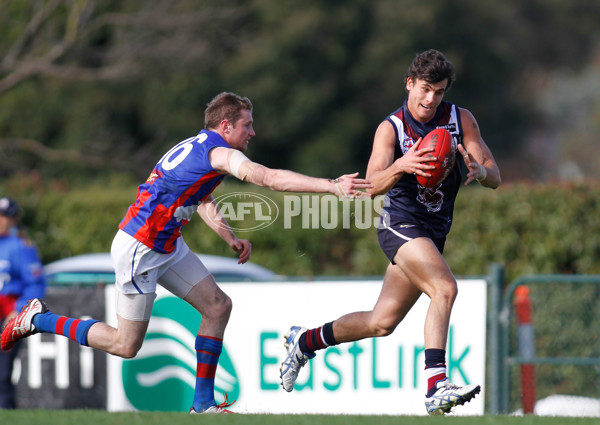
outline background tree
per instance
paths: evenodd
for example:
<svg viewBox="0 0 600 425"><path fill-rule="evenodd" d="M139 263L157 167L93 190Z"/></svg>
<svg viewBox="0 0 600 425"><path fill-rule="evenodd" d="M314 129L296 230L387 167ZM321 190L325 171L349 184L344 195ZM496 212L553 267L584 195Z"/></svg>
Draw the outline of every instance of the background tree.
<svg viewBox="0 0 600 425"><path fill-rule="evenodd" d="M106 250L115 225L134 195L136 186L169 147L202 129L204 105L216 94L227 89L250 97L254 104L257 135L248 148L250 157L273 168L288 168L326 178L355 170L364 174L375 128L405 97L404 76L415 53L432 47L443 51L457 68L458 80L446 96L473 111L507 181L580 181L600 178L600 156L596 155L597 135L600 133L600 2L449 0L433 3L418 0L0 0L0 191L23 200L27 221L47 261L87 251ZM282 256L282 264L295 264L292 273L335 273L336 265L355 253L370 252L374 245L346 231L343 246L335 245L336 236L316 250L312 235L294 235L294 247L286 239L263 237L267 251L261 259L270 263L289 248L295 260ZM514 249L495 249L519 241L505 233L501 241L486 245L493 251L480 253L482 262L500 261ZM560 248L558 270L589 270L589 267L569 266L579 257L574 239L567 238L573 246ZM352 264L362 264L353 274L382 269L369 255L354 255ZM502 206L533 205L530 191L505 197ZM583 255L597 250L594 238L586 238ZM453 251L472 257L468 240ZM577 192L594 194L595 186L585 186ZM92 210L101 212L93 219L84 216ZM521 234L527 234L525 227L533 225L527 219ZM111 228L100 238L99 228Z"/></svg>
<svg viewBox="0 0 600 425"><path fill-rule="evenodd" d="M47 178L64 178L84 182L118 169L144 179L151 165L166 148L202 128L204 106L218 91L229 90L246 94L254 100L258 135L250 150L252 157L273 167L287 167L318 175L329 175L331 170L364 172L375 127L404 99L404 74L415 53L433 47L444 51L457 67L459 79L447 98L472 109L508 180L598 177L598 163L580 152L593 148L598 121L598 28L594 18L600 14L600 4L582 0L572 2L463 0L424 2L415 0L366 2L361 0L296 2L259 0L221 2L210 0L151 1L26 0L19 2L4 1L0 17L3 36L0 40L0 174L5 177L35 168Z"/></svg>

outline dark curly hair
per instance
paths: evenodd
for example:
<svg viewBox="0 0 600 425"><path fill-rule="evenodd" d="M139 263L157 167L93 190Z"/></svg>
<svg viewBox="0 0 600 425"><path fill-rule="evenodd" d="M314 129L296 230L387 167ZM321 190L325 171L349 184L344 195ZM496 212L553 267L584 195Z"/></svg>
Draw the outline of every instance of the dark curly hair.
<svg viewBox="0 0 600 425"><path fill-rule="evenodd" d="M423 80L429 83L438 83L446 79L448 80L446 91L450 88L456 78L455 69L452 63L448 61L442 53L433 49L431 49L417 54L408 69L406 79L411 78L414 82L417 78Z"/></svg>

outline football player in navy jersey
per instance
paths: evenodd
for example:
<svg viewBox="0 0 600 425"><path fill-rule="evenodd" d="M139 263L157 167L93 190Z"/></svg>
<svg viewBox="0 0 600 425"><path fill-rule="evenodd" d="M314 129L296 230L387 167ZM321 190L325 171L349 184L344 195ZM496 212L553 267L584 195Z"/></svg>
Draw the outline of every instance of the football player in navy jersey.
<svg viewBox="0 0 600 425"><path fill-rule="evenodd" d="M197 355L195 395L189 413L229 413L229 400L217 405L214 398L214 384L217 365L223 346L223 337L232 307L232 301L220 288L200 260L188 247L181 236L181 228L197 213L239 256L239 263L246 263L252 254L249 240L237 238L222 215L211 193L227 174L242 180L279 191L327 193L348 197L371 196L361 189L372 189L367 180L357 178L358 173L344 175L334 180L310 177L287 170L271 169L249 160L244 154L251 138L255 136L252 113L253 107L249 99L226 91L218 95L209 103L205 111L205 129L195 136L181 142L166 153L156 165L145 182L139 186L136 200L129 208L113 241L111 253L115 270L117 293L117 328L95 320L79 320L59 316L51 312L41 299L32 299L5 328L0 341L2 349L7 350L19 340L39 331L63 335L85 345L125 358L133 358L141 347L148 325L158 283L190 304L201 313L202 318L195 344Z"/></svg>
<svg viewBox="0 0 600 425"><path fill-rule="evenodd" d="M456 148L466 166L465 185L475 181L486 187L497 188L501 182L499 170L492 154L482 138L477 122L470 111L443 100L445 94L455 80L454 66L439 51L429 50L417 55L409 67L405 84L408 95L403 105L384 120L376 130L366 176L374 186L368 191L373 195L386 194L390 204L385 209L378 231L380 246L390 262L386 271L380 295L372 311L356 312L345 315L316 329L293 326L284 337L287 356L281 367L282 387L291 392L302 365L315 355L315 351L332 345L391 334L424 292L431 300L425 322L425 372L428 390L425 399L427 413L434 415L450 412L451 408L471 400L480 390L479 385L455 386L446 377L446 344L452 307L457 294L457 283L442 254L446 237L451 225L455 198L463 179L458 160L446 179L436 188L426 188L419 185L415 175L427 176L433 166L426 165L424 155L434 149L419 149L419 140L435 128L446 128L451 134Z"/></svg>

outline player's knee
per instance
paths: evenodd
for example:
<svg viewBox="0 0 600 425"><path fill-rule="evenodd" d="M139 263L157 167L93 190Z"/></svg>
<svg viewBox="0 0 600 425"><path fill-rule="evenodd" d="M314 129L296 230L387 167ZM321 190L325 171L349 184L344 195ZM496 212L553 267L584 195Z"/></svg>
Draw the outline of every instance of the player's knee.
<svg viewBox="0 0 600 425"><path fill-rule="evenodd" d="M223 293L222 296L218 297L215 301L210 307L210 311L208 313L209 316L215 318L228 318L232 310L232 301L230 297Z"/></svg>
<svg viewBox="0 0 600 425"><path fill-rule="evenodd" d="M140 347L136 347L130 346L129 347L125 347L121 350L120 357L124 358L125 359L131 359L135 357L139 351Z"/></svg>
<svg viewBox="0 0 600 425"><path fill-rule="evenodd" d="M224 316L229 317L231 313L232 309L232 299L228 296L226 296L221 305L221 312L222 316Z"/></svg>
<svg viewBox="0 0 600 425"><path fill-rule="evenodd" d="M458 289L456 281L449 281L447 282L442 282L436 286L436 295L438 299L442 301L446 304L453 305L458 293Z"/></svg>
<svg viewBox="0 0 600 425"><path fill-rule="evenodd" d="M121 357L125 359L130 359L134 358L137 354L139 350L137 349L126 349L121 352L120 357Z"/></svg>
<svg viewBox="0 0 600 425"><path fill-rule="evenodd" d="M384 326L378 326L374 328L374 336L377 337L384 337L389 335L393 332L395 328L394 327Z"/></svg>
<svg viewBox="0 0 600 425"><path fill-rule="evenodd" d="M397 325L397 322L386 319L377 320L371 324L372 337L384 337L389 335L393 333Z"/></svg>
<svg viewBox="0 0 600 425"><path fill-rule="evenodd" d="M121 343L116 346L113 354L114 354L125 359L130 359L135 357L141 348L142 344L136 343Z"/></svg>

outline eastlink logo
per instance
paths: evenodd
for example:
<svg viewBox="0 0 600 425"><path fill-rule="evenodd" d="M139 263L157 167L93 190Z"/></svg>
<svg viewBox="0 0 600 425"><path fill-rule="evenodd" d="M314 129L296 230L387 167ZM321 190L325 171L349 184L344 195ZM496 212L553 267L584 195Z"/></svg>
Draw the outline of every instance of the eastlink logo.
<svg viewBox="0 0 600 425"><path fill-rule="evenodd" d="M378 227L384 207L389 206L389 199L385 196L378 196L374 198L358 198L354 199L342 198L331 194L317 195L288 195L283 196L283 228L322 229L328 230L341 228L346 229L354 228L365 229ZM280 215L280 209L275 201L264 195L251 192L235 192L219 196L215 200L224 218L232 230L240 232L264 229L274 223Z"/></svg>
<svg viewBox="0 0 600 425"><path fill-rule="evenodd" d="M147 333L141 349L135 358L122 362L122 372L123 389L129 403L136 409L146 411L187 411L193 398L196 381L196 363L195 341L201 318L197 311L183 300L162 292L155 301ZM220 357L215 379L215 400L219 403L223 401L223 393L227 393L233 401L240 397L240 387L236 370L225 346Z"/></svg>

